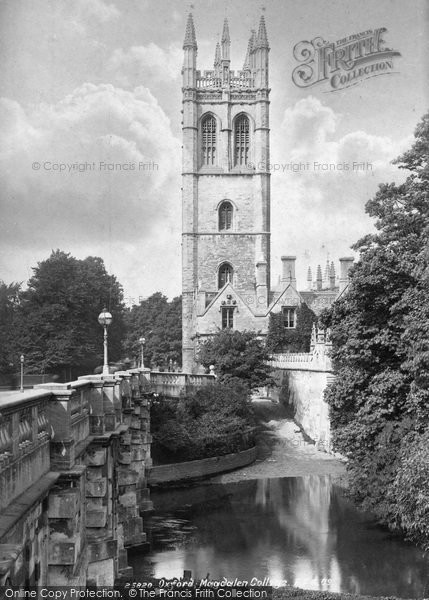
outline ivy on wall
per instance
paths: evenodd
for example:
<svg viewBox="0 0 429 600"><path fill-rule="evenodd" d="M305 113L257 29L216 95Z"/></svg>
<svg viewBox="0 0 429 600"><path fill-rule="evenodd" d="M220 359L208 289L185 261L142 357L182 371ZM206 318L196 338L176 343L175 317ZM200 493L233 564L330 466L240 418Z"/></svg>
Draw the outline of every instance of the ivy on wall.
<svg viewBox="0 0 429 600"><path fill-rule="evenodd" d="M310 346L312 326L317 320L315 313L303 302L296 310L296 328L285 328L283 314L279 313L270 315L266 347L269 352L277 353L286 352L309 352Z"/></svg>

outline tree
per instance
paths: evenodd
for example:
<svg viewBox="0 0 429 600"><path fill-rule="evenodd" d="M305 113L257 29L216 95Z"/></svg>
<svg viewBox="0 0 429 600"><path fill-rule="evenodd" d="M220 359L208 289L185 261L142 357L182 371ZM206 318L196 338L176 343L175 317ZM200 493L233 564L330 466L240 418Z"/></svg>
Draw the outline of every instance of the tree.
<svg viewBox="0 0 429 600"><path fill-rule="evenodd" d="M0 348L0 373L5 374L10 373L13 368L13 328L20 299L21 283L16 283L6 284L0 280L0 337L1 341Z"/></svg>
<svg viewBox="0 0 429 600"><path fill-rule="evenodd" d="M296 310L296 328L286 328L284 325L284 319L282 313L270 314L268 332L266 345L269 352L309 352L310 348L312 325L316 322L317 318L314 312L308 307L306 303L302 303Z"/></svg>
<svg viewBox="0 0 429 600"><path fill-rule="evenodd" d="M412 443L416 449L427 437L429 418L428 386L429 380L429 257L428 253L429 233L429 115L425 115L416 130L416 140L412 148L396 161L399 167L411 172L403 184L381 184L375 197L367 203L367 212L376 219L376 233L367 235L353 247L360 252L360 259L351 271L351 282L346 294L334 304L329 315L324 315L324 323L330 325L336 379L327 391L326 398L330 405L335 447L348 458L351 488L357 498L393 528L400 527L429 548L429 528L418 533L410 527L411 517L403 512L411 505L407 498L399 496L398 481L405 482L404 467L411 460L405 449ZM423 476L413 482L414 490L419 486L425 500L429 519L429 482L426 471L422 470ZM418 510L421 517L423 509L420 505Z"/></svg>
<svg viewBox="0 0 429 600"><path fill-rule="evenodd" d="M254 427L255 423L252 409L249 388L240 384L227 385L217 383L193 391L189 396L180 398L177 402L154 399L151 410L151 430L155 444L155 455L159 449L167 453L170 461L199 459L207 457L219 456L248 449L254 445Z"/></svg>
<svg viewBox="0 0 429 600"><path fill-rule="evenodd" d="M226 329L218 332L201 345L198 355L198 360L207 370L212 364L220 381L228 384L232 380L239 380L251 389L274 384L270 374L271 369L267 363L269 355L263 343L259 338L257 333L250 331L233 331Z"/></svg>
<svg viewBox="0 0 429 600"><path fill-rule="evenodd" d="M171 302L160 292L156 292L137 306L133 306L131 310L127 312L126 317L127 334L124 345L125 352L138 358L140 351L139 338L145 337L144 356L145 365L158 366L163 369L167 369L170 362L181 364L182 322L182 306L181 297L174 298Z"/></svg>
<svg viewBox="0 0 429 600"><path fill-rule="evenodd" d="M114 276L108 274L101 258L89 257L83 260L79 260L57 249L47 260L41 262L33 269L34 274L28 283L28 289L22 293L14 330L14 339L17 355L24 354L29 370L42 373L63 371L64 377L71 377L70 369L90 371L103 360L103 330L98 321L98 315L105 305L114 317L109 328L109 361L120 358L124 324L123 316L124 310L122 289Z"/></svg>

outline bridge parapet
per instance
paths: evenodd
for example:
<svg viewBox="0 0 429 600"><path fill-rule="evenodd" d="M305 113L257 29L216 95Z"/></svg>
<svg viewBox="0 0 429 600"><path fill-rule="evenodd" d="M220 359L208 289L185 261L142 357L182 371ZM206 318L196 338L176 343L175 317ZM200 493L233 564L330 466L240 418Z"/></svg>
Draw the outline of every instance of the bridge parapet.
<svg viewBox="0 0 429 600"><path fill-rule="evenodd" d="M187 393L192 389L202 387L213 384L215 382L216 378L214 374L193 374L170 372L158 372L154 371L150 373L150 383L152 391L164 396L172 398L179 397Z"/></svg>
<svg viewBox="0 0 429 600"><path fill-rule="evenodd" d="M132 577L127 562L127 548L145 542L141 512L151 508L145 470L151 466L150 397L155 392L174 398L188 391L214 382L214 375L190 375L182 373L151 373L149 369L132 369L108 375L89 375L68 383L44 383L22 393L17 391L0 394L0 584L33 585L112 586L119 577Z"/></svg>
<svg viewBox="0 0 429 600"><path fill-rule="evenodd" d="M38 385L32 391L0 393L0 583L39 585L113 585L115 579L129 573L126 548L146 541L140 511L151 508L146 479L146 467L150 466L150 425L148 401L150 386L149 370L137 369L107 376L91 375L66 384L51 383Z"/></svg>
<svg viewBox="0 0 429 600"><path fill-rule="evenodd" d="M333 372L331 356L332 345L330 339L329 330L318 329L313 325L310 348L310 352L306 353L273 353L270 357L269 364L274 368L288 370L303 370L323 372Z"/></svg>
<svg viewBox="0 0 429 600"><path fill-rule="evenodd" d="M12 395L0 400L0 512L2 510L48 471L50 467L49 444L50 436L48 414L48 407L49 394L33 391L24 393L18 402Z"/></svg>

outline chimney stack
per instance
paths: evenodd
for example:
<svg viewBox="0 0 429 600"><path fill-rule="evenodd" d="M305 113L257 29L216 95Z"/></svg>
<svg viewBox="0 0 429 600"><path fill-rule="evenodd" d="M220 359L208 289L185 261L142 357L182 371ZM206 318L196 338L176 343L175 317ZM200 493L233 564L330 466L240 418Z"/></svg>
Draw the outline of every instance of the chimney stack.
<svg viewBox="0 0 429 600"><path fill-rule="evenodd" d="M290 283L294 287L296 288L296 283L295 266L296 256L281 256L282 266L282 277L281 281L284 286Z"/></svg>
<svg viewBox="0 0 429 600"><path fill-rule="evenodd" d="M339 288L340 294L346 288L349 282L349 271L352 266L354 261L354 257L344 257L339 259L340 263L340 275Z"/></svg>

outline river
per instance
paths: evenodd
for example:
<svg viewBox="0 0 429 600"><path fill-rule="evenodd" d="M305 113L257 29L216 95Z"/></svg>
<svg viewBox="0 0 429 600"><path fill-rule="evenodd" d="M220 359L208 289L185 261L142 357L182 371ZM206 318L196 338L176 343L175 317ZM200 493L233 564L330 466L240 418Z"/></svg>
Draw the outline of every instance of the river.
<svg viewBox="0 0 429 600"><path fill-rule="evenodd" d="M143 580L149 576L170 578L183 576L184 569L191 571L194 578L208 577L219 580L223 577L249 580L255 577L261 580L268 577L273 585L286 583L300 588L383 596L392 595L402 598L422 598L429 594L428 558L420 551L377 525L371 516L356 509L329 475L310 475L302 477L260 478L228 483L206 483L184 488L152 491L155 512L147 518L145 524L152 550L132 552L129 563L134 567L135 580Z"/></svg>

